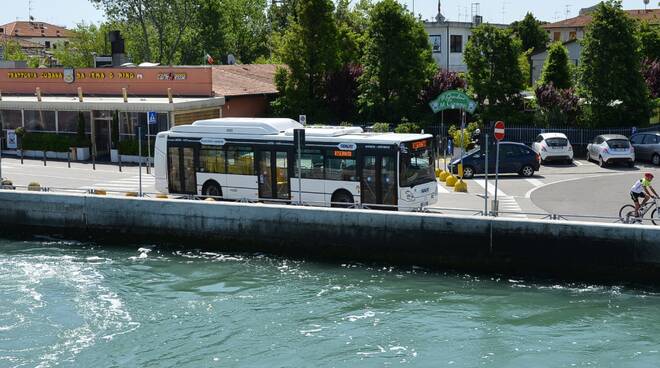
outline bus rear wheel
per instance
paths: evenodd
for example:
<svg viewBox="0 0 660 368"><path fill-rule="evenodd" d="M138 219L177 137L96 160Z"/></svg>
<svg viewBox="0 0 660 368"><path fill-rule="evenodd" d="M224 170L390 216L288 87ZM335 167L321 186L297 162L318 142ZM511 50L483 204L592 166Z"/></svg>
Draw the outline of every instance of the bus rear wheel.
<svg viewBox="0 0 660 368"><path fill-rule="evenodd" d="M204 184L204 185L202 189L202 194L203 196L214 197L222 197L222 190L220 186L217 182L213 181L209 181Z"/></svg>
<svg viewBox="0 0 660 368"><path fill-rule="evenodd" d="M346 208L352 207L354 203L353 198L350 194L346 191L341 190L334 193L331 200L331 207Z"/></svg>

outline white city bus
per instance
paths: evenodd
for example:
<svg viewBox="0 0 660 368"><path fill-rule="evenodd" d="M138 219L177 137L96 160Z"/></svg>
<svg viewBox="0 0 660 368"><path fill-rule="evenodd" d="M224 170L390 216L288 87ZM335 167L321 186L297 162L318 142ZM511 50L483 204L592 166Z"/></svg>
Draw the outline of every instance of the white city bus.
<svg viewBox="0 0 660 368"><path fill-rule="evenodd" d="M155 150L156 189L162 193L221 197L228 200L275 201L298 203L301 194L303 203L324 206L341 206L362 205L369 208L384 208L413 210L435 203L437 199L437 185L434 173L434 161L431 135L417 134L367 133L356 127L306 127L291 119L222 118L198 121L190 125L177 126L157 135ZM300 161L300 181L296 164L298 156L294 147L294 129L304 129L306 138Z"/></svg>

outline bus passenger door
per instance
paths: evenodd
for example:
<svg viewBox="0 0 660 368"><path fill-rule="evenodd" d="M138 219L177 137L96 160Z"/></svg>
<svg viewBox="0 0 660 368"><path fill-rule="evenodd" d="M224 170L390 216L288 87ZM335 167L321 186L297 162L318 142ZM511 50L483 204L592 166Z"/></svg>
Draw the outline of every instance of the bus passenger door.
<svg viewBox="0 0 660 368"><path fill-rule="evenodd" d="M283 151L259 151L258 175L259 197L266 199L275 199L290 200L290 195L289 159L289 152Z"/></svg>
<svg viewBox="0 0 660 368"><path fill-rule="evenodd" d="M190 146L168 146L168 174L169 193L197 195L197 190L195 160L195 148Z"/></svg>
<svg viewBox="0 0 660 368"><path fill-rule="evenodd" d="M363 155L361 160L362 166L361 185L362 203L368 205L370 204L383 205L382 209L395 209L391 206L397 205L397 199L396 160L394 155L376 153ZM379 206L372 206L375 208Z"/></svg>

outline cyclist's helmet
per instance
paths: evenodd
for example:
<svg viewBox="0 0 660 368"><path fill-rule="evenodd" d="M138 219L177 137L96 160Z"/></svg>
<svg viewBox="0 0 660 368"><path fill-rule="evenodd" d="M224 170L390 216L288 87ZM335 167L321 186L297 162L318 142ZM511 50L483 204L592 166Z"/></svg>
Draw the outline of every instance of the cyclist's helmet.
<svg viewBox="0 0 660 368"><path fill-rule="evenodd" d="M647 180L651 180L655 177L654 176L652 173L648 172L644 174L644 176Z"/></svg>

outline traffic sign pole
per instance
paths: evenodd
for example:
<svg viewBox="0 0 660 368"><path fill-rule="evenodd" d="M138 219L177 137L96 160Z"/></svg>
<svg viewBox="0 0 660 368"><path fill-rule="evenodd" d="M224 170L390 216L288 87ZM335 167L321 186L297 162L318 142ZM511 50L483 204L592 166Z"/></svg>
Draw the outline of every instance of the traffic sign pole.
<svg viewBox="0 0 660 368"><path fill-rule="evenodd" d="M494 136L497 140L496 149L496 158L495 181L495 190L493 206L493 215L498 217L499 207L497 198L498 194L498 185L499 163L499 152L500 142L505 136L505 126L503 121L497 121L494 126Z"/></svg>
<svg viewBox="0 0 660 368"><path fill-rule="evenodd" d="M487 133L485 133L485 138L484 142L485 150L485 189L484 187L485 192L484 196L485 200L485 206L484 215L487 216L488 214L488 198L489 198L488 194L489 166L488 168L489 158L488 151L489 141L488 139L489 137Z"/></svg>

